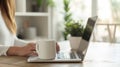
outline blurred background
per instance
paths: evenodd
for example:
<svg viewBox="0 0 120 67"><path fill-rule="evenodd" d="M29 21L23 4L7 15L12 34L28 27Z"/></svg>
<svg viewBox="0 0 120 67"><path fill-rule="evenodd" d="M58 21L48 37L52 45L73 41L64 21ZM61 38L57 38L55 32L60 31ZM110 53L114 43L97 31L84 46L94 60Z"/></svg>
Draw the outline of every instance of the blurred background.
<svg viewBox="0 0 120 67"><path fill-rule="evenodd" d="M110 42L114 43L115 42L120 43L120 34L119 36L120 30L120 0L16 0L16 21L18 26L18 30L17 35L19 38L29 40L44 39L48 38L49 39L54 39L58 41L62 41L65 40L63 32L65 27L65 22L67 22L72 19L72 20L77 21L82 20L82 25L85 25L87 21L88 17L95 16L97 15L99 17L94 31L91 39L92 41L103 42Z"/></svg>

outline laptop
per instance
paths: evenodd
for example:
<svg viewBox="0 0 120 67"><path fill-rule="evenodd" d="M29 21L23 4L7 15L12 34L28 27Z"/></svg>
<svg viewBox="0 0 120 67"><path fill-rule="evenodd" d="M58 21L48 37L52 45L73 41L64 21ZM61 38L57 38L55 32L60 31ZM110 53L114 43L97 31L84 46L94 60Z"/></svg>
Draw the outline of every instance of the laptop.
<svg viewBox="0 0 120 67"><path fill-rule="evenodd" d="M60 52L56 54L56 58L51 60L44 60L40 59L36 56L32 56L27 59L27 62L82 62L83 61L87 51L89 44L92 33L94 29L95 24L97 20L97 16L93 17L88 18L88 20L85 28L84 31L82 38L80 42L79 49L75 51L65 52Z"/></svg>

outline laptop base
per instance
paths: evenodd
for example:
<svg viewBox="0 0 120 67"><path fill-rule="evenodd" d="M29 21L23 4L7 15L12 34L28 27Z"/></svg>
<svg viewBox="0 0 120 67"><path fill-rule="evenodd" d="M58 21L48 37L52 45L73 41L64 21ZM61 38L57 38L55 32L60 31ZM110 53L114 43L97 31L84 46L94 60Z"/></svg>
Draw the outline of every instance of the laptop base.
<svg viewBox="0 0 120 67"><path fill-rule="evenodd" d="M33 57L29 57L27 61L28 62L42 62L40 63L45 62L77 62L81 63L82 62L81 59L57 59L49 60L45 60L41 59L36 56L31 56Z"/></svg>

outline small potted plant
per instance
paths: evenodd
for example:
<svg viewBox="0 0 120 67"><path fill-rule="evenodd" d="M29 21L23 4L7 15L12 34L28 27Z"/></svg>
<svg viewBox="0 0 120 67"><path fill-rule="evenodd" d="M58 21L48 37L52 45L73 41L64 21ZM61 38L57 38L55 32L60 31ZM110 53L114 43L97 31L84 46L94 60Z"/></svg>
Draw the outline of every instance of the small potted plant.
<svg viewBox="0 0 120 67"><path fill-rule="evenodd" d="M54 1L52 0L37 0L37 5L39 9L39 11L45 12L43 11L45 11L45 7L46 9L49 5L49 7L54 7L55 5Z"/></svg>
<svg viewBox="0 0 120 67"><path fill-rule="evenodd" d="M78 21L79 22L72 21L74 22L70 22L66 24L66 29L65 27L66 32L70 34L69 41L70 41L71 49L76 50L77 50L80 44L80 40L81 40L84 29L83 25Z"/></svg>

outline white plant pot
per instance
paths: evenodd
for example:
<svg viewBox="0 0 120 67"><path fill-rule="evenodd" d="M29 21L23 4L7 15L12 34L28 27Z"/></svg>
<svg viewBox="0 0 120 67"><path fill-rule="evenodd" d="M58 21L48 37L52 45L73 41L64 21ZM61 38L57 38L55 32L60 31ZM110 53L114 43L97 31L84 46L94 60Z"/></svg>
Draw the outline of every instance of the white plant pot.
<svg viewBox="0 0 120 67"><path fill-rule="evenodd" d="M26 0L16 0L16 12L26 12Z"/></svg>
<svg viewBox="0 0 120 67"><path fill-rule="evenodd" d="M80 42L82 37L70 37L69 39L70 45L72 50L77 50L79 48Z"/></svg>

